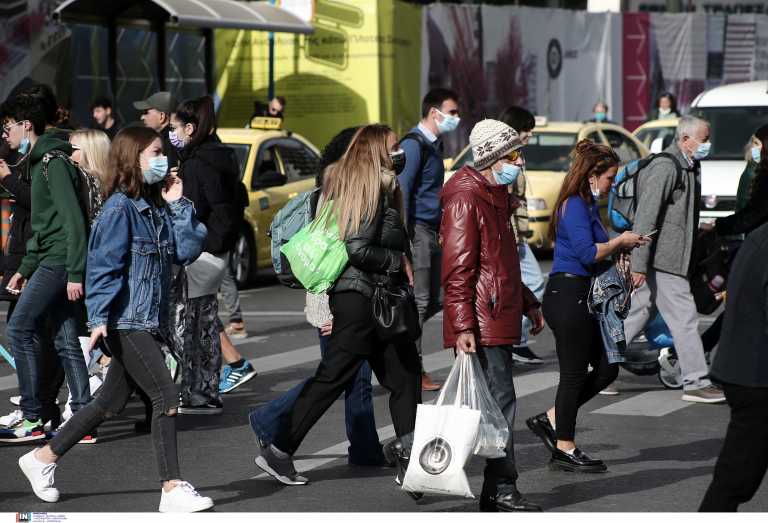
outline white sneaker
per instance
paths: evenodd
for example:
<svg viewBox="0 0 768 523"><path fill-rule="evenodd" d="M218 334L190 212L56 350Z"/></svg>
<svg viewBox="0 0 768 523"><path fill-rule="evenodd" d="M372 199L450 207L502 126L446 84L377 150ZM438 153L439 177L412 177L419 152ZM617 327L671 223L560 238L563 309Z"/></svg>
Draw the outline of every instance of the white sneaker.
<svg viewBox="0 0 768 523"><path fill-rule="evenodd" d="M17 396L13 396L9 397L9 402L14 405L16 406L20 406L21 396L19 395Z"/></svg>
<svg viewBox="0 0 768 523"><path fill-rule="evenodd" d="M36 449L24 455L18 461L20 468L29 481L36 496L46 502L54 503L59 500L59 492L54 486L54 474L56 467L56 463L46 464L39 461L35 456Z"/></svg>
<svg viewBox="0 0 768 523"><path fill-rule="evenodd" d="M177 484L169 493L161 488L161 501L159 507L159 512L165 513L170 512L199 512L213 507L214 503L211 498L202 496L198 493L190 483L183 481Z"/></svg>
<svg viewBox="0 0 768 523"><path fill-rule="evenodd" d="M5 416L0 417L0 428L4 428L9 429L17 427L23 419L23 414L21 410L14 410L9 414Z"/></svg>

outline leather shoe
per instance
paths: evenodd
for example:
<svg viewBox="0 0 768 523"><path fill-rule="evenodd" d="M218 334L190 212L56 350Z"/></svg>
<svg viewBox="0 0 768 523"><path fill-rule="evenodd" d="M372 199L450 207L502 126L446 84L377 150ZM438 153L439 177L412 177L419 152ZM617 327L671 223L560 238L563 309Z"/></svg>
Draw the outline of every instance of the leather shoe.
<svg viewBox="0 0 768 523"><path fill-rule="evenodd" d="M408 467L410 455L408 450L405 449L400 439L396 439L383 447L384 456L386 461L390 462L394 462L397 470L397 474L395 479L395 483L402 486L403 481ZM417 501L423 497L423 493L417 492L405 491L411 498Z"/></svg>
<svg viewBox="0 0 768 523"><path fill-rule="evenodd" d="M431 378L426 372L422 374L421 382L422 390L425 391L436 391L443 387L441 383L434 382Z"/></svg>
<svg viewBox="0 0 768 523"><path fill-rule="evenodd" d="M550 470L561 470L573 472L592 473L600 473L607 472L607 467L601 460L591 458L579 449L575 448L573 454L570 454L561 450L557 449L552 453L552 457L549 463Z"/></svg>
<svg viewBox="0 0 768 523"><path fill-rule="evenodd" d="M512 489L500 492L493 496L482 495L480 501L480 512L541 512L542 508L526 499L514 486Z"/></svg>
<svg viewBox="0 0 768 523"><path fill-rule="evenodd" d="M526 424L533 433L540 438L547 448L549 452L554 453L556 449L556 438L554 429L550 422L546 412L527 419Z"/></svg>

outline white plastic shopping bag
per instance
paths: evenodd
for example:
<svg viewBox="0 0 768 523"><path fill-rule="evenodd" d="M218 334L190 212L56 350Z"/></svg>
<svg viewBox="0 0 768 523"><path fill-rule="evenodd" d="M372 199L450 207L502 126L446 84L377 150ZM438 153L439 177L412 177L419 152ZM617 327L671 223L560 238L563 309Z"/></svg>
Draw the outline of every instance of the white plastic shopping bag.
<svg viewBox="0 0 768 523"><path fill-rule="evenodd" d="M420 404L417 408L416 426L409 464L403 483L402 488L408 491L462 496L474 499L464 468L475 444L480 416L480 412L469 408Z"/></svg>
<svg viewBox="0 0 768 523"><path fill-rule="evenodd" d="M509 430L507 421L489 390L481 364L476 354L459 352L453 367L443 387L436 404L443 405L463 406L480 411L480 423L476 443L472 452L476 455L491 458L505 457L505 450L509 436Z"/></svg>

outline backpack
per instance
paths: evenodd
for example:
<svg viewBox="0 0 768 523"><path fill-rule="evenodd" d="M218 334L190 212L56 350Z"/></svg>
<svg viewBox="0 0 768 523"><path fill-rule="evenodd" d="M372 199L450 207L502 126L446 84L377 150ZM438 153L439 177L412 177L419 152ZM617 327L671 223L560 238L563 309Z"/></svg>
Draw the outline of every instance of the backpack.
<svg viewBox="0 0 768 523"><path fill-rule="evenodd" d="M619 170L609 193L608 206L608 216L610 224L614 231L620 233L632 230L637 208L638 178L643 170L656 159L662 157L672 160L676 169L676 179L673 191L683 188L682 167L675 156L669 153L664 152L655 154L642 159L631 161ZM671 194L669 204L673 201Z"/></svg>
<svg viewBox="0 0 768 523"><path fill-rule="evenodd" d="M74 189L82 210L86 224L86 230L90 232L90 227L100 212L103 204L103 198L99 189L99 183L95 177L86 172L80 167L64 152L55 149L45 153L42 159L42 173L47 183L48 180L48 169L51 159L57 158L66 161L78 174L78 181L77 185Z"/></svg>
<svg viewBox="0 0 768 523"><path fill-rule="evenodd" d="M271 254L273 266L279 282L291 288L298 289L303 287L291 270L290 264L281 250L282 246L286 244L295 234L313 220L321 191L320 187L300 194L289 200L287 204L275 214L267 234L271 239Z"/></svg>

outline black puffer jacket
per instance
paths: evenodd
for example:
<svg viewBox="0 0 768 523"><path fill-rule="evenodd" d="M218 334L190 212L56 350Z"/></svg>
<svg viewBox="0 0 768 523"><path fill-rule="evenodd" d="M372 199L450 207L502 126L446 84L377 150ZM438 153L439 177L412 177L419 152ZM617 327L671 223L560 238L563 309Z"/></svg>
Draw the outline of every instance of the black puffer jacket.
<svg viewBox="0 0 768 523"><path fill-rule="evenodd" d="M748 234L768 221L768 187L768 172L761 172L757 171L753 180L746 206L742 209L727 217L718 218L715 223L717 233L722 236L729 235Z"/></svg>
<svg viewBox="0 0 768 523"><path fill-rule="evenodd" d="M180 161L179 175L183 182L183 194L193 202L197 218L206 226L208 233L204 248L205 251L214 254L222 254L233 250L243 218L244 207L239 189L239 166L233 149L221 143L215 134L196 146L182 149L178 152Z"/></svg>
<svg viewBox="0 0 768 523"><path fill-rule="evenodd" d="M384 282L388 279L400 282L405 280L403 257L404 253L410 260L411 255L408 238L399 210L389 205L389 198L383 196L375 220L363 224L357 234L348 236L345 241L349 264L339 278L330 292L356 291L371 299L377 283Z"/></svg>

